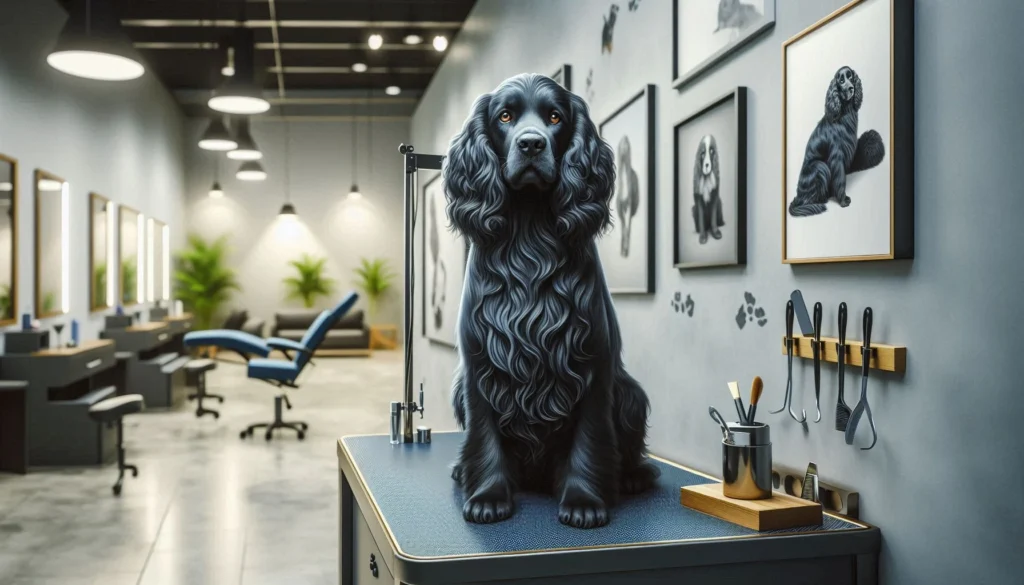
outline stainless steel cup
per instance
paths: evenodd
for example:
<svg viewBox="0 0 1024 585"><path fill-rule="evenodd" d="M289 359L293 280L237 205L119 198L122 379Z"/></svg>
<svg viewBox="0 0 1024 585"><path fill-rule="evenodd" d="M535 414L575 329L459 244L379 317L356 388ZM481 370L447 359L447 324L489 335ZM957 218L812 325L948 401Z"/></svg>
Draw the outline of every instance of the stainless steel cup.
<svg viewBox="0 0 1024 585"><path fill-rule="evenodd" d="M771 443L760 445L738 445L723 440L723 494L727 497L746 500L767 499L771 497L772 483L772 458Z"/></svg>
<svg viewBox="0 0 1024 585"><path fill-rule="evenodd" d="M733 436L733 442L737 445L765 445L771 443L770 428L767 424L761 423L755 423L751 425L746 425L734 422L728 422L727 425Z"/></svg>
<svg viewBox="0 0 1024 585"><path fill-rule="evenodd" d="M431 428L423 426L419 426L416 430L416 443L427 444L431 443Z"/></svg>

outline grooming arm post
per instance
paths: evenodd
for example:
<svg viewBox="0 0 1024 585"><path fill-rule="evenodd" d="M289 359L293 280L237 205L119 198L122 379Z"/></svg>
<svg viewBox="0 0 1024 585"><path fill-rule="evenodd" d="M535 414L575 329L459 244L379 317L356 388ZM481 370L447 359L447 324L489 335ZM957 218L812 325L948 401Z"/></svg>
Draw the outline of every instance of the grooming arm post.
<svg viewBox="0 0 1024 585"><path fill-rule="evenodd" d="M412 341L413 335L415 283L414 276L414 248L413 233L415 221L415 205L417 172L422 168L438 170L442 168L443 157L439 155L424 155L416 154L412 145L401 144L398 151L403 155L404 185L404 246L405 250L404 271L406 290L404 309L405 352L404 377L404 395L402 403L392 403L391 411L392 423L392 442L394 442L397 416L401 421L400 443L413 443L415 439L411 415L418 411L422 414L423 391L421 384L420 404L415 403L412 377L413 371L413 360Z"/></svg>

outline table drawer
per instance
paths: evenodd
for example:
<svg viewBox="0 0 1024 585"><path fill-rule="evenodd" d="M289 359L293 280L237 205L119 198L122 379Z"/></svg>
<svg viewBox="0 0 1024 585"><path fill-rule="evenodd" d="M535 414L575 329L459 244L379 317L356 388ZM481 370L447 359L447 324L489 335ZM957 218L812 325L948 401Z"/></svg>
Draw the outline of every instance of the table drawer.
<svg viewBox="0 0 1024 585"><path fill-rule="evenodd" d="M352 585L394 585L395 581L382 555L358 506L354 506L352 545L353 560L352 575Z"/></svg>

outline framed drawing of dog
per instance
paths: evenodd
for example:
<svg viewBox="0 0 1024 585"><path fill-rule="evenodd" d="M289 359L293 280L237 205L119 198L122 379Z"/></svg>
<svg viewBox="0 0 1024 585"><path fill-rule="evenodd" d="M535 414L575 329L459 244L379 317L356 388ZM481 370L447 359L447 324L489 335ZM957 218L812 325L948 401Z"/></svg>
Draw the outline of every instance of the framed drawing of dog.
<svg viewBox="0 0 1024 585"><path fill-rule="evenodd" d="M612 294L634 293L651 294L655 288L655 167L656 155L655 132L655 85L647 85L599 125L600 135L614 151L616 176L610 207L612 224L598 240L598 249L608 286Z"/></svg>
<svg viewBox="0 0 1024 585"><path fill-rule="evenodd" d="M551 79L553 80L564 88L569 91L573 91L572 84L572 66L569 64L564 64L559 67L559 69L552 74Z"/></svg>
<svg viewBox="0 0 1024 585"><path fill-rule="evenodd" d="M809 263L904 259L913 257L914 222L913 197L913 0L855 0L783 43L783 81L782 258L784 263Z"/></svg>
<svg viewBox="0 0 1024 585"><path fill-rule="evenodd" d="M422 254L423 277L421 278L423 326L423 335L432 341L452 347L456 347L456 325L463 287L468 249L467 242L451 229L451 223L447 214L445 193L440 173L424 183L419 213L423 218L422 227L423 231Z"/></svg>
<svg viewBox="0 0 1024 585"><path fill-rule="evenodd" d="M747 88L739 87L707 105L675 126L674 137L675 182L674 189L674 266L680 269L700 268L746 264L747 120Z"/></svg>
<svg viewBox="0 0 1024 585"><path fill-rule="evenodd" d="M673 0L673 88L679 89L692 82L774 26L775 22L775 0Z"/></svg>

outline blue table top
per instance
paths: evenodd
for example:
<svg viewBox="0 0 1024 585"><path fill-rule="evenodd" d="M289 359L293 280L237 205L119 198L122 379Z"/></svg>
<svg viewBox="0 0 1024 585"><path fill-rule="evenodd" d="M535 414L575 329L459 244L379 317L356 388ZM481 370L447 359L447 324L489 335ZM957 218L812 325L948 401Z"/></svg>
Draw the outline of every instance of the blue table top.
<svg viewBox="0 0 1024 585"><path fill-rule="evenodd" d="M610 524L597 529L581 530L562 525L557 519L557 503L551 496L529 493L517 493L513 518L494 524L482 525L465 522L461 512L464 500L461 490L450 476L450 464L455 460L463 433L434 433L432 444L391 445L385 435L347 437L340 440L344 454L358 477L348 479L353 484L361 484L378 510L397 552L411 558L430 559L601 547L615 547L717 539L806 534L810 532L835 532L859 530L866 527L826 514L823 525L775 531L757 532L684 507L679 502L681 486L711 483L717 481L663 460L655 459L662 472L656 487L638 496L625 498L613 509Z"/></svg>

